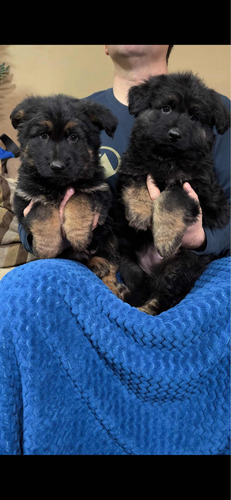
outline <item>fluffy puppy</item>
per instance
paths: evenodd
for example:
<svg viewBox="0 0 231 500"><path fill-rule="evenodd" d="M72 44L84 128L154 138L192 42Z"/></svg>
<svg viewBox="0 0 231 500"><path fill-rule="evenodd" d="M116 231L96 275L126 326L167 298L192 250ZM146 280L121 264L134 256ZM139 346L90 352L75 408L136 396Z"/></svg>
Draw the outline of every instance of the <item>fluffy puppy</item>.
<svg viewBox="0 0 231 500"><path fill-rule="evenodd" d="M202 81L191 73L175 73L152 77L140 85L131 88L129 92L129 111L136 116L127 151L124 155L118 173L118 190L120 198L119 225L120 248L122 259L120 270L122 278L130 291L124 292L124 300L143 311L154 315L175 305L188 293L213 256L200 256L187 249L181 247L181 240L187 228L196 221L199 214L199 205L184 190L182 186L187 180L198 195L203 215L203 225L212 229L224 227L229 221L229 209L224 192L218 184L214 175L212 149L214 140L213 129L215 125L219 134L223 134L229 127L230 117L218 94L213 90L206 87ZM151 174L161 192L155 203L150 200L146 184L147 174Z"/></svg>
<svg viewBox="0 0 231 500"><path fill-rule="evenodd" d="M115 273L116 269L116 246L109 215L111 200L111 193L108 185L104 180L103 168L99 162L100 132L103 128L109 136L113 136L118 121L106 108L89 100L81 100L61 94L47 97L33 96L22 101L11 113L12 124L18 131L18 137L21 147L21 162L14 202L14 210L19 221L33 237L33 252L39 258L67 257L83 262L91 269L117 294ZM24 218L23 211L32 199L34 203L28 215ZM63 202L63 221L60 220L59 206ZM64 236L67 242L68 249L62 253ZM94 219L99 213L98 224L93 232Z"/></svg>

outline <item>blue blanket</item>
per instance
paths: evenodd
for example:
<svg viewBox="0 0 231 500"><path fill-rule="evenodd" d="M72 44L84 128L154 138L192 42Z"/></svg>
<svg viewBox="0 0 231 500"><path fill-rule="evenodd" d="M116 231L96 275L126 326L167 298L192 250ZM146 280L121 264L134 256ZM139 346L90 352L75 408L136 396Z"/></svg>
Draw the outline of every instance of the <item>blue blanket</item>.
<svg viewBox="0 0 231 500"><path fill-rule="evenodd" d="M0 354L0 454L51 455L216 455L229 454L229 356L230 278L229 257L212 262L192 290L180 304L154 318L123 303L86 267L75 262L58 259L36 261L19 267L6 275L0 283L1 299Z"/></svg>

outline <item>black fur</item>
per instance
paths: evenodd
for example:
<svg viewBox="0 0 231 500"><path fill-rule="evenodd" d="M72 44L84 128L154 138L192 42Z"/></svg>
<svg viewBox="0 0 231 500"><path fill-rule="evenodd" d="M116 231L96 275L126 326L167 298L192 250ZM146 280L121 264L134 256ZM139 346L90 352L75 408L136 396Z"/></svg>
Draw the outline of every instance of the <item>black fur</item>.
<svg viewBox="0 0 231 500"><path fill-rule="evenodd" d="M191 73L177 73L153 77L129 90L129 111L136 116L127 151L123 156L118 173L118 191L121 203L117 208L118 234L120 241L120 250L122 254L121 273L125 283L131 291L124 294L124 300L135 306L143 306L148 300L156 298L158 305L154 310L141 309L152 314L156 314L175 305L189 292L196 280L214 256L200 256L178 245L183 235L177 234L169 248L159 246L159 234L164 228L159 229L157 217L165 216L166 220L173 210L182 212L182 219L187 227L196 221L199 211L199 205L188 196L181 186L187 180L198 195L203 215L203 225L212 229L225 226L229 220L229 207L223 191L216 180L213 171L213 160L212 151L214 138L213 127L222 135L228 128L230 123L230 116L217 93L213 89L208 89L202 81ZM155 201L152 208L151 223L142 226L142 216L132 217L125 200L124 193L129 186L139 189L145 189L147 176L150 173L161 192L163 203L159 205L159 213L155 215ZM140 257L154 245L164 259L160 263L151 265L148 273L141 269ZM155 231L158 225L158 237L155 242Z"/></svg>
<svg viewBox="0 0 231 500"><path fill-rule="evenodd" d="M90 234L88 248L78 248L78 241L74 249L65 251L60 255L74 258L87 264L92 256L100 257L114 263L116 259L116 249L115 240L111 227L111 221L108 214L111 203L111 193L109 187L104 180L104 171L99 161L100 132L103 128L109 136L113 136L118 121L105 107L86 99L82 100L61 94L47 97L36 96L28 97L17 106L11 113L11 118L13 126L18 129L18 136L21 147L21 162L16 192L14 200L14 209L19 221L30 234L34 220L38 220L38 227L42 234L44 223L51 207L58 208L68 188L74 188L76 197L82 193L88 198L92 211L101 212L97 228ZM23 211L31 199L35 203L28 215L24 218ZM51 250L48 257L56 257L56 252ZM46 250L44 255L40 255L38 250L38 257L46 258Z"/></svg>

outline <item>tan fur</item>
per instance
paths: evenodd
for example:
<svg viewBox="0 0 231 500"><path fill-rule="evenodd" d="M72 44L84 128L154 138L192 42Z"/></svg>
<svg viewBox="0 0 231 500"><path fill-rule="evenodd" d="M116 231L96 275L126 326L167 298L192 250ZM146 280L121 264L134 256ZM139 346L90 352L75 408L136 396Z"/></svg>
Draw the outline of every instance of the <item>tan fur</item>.
<svg viewBox="0 0 231 500"><path fill-rule="evenodd" d="M64 130L72 129L72 128L76 126L76 122L75 122L71 120L67 122L64 128Z"/></svg>
<svg viewBox="0 0 231 500"><path fill-rule="evenodd" d="M126 217L130 226L138 230L145 230L151 225L152 221L152 217L153 203L150 198L147 187L145 186L138 188L133 185L123 189L122 194L123 199L125 206Z"/></svg>
<svg viewBox="0 0 231 500"><path fill-rule="evenodd" d="M109 191L110 189L109 185L107 183L103 183L97 186L93 186L88 188L84 188L80 189L81 192L88 193L93 193L99 191Z"/></svg>
<svg viewBox="0 0 231 500"><path fill-rule="evenodd" d="M41 122L41 125L47 126L50 131L52 132L54 128L53 123L49 120L45 120Z"/></svg>
<svg viewBox="0 0 231 500"><path fill-rule="evenodd" d="M93 256L95 257L90 258L88 265L88 266L98 277L102 279L103 278L110 273L110 264L107 259L97 256Z"/></svg>
<svg viewBox="0 0 231 500"><path fill-rule="evenodd" d="M159 314L158 313L159 303L157 299L155 298L149 300L142 306L138 307L138 310L144 312L148 314L155 315Z"/></svg>
<svg viewBox="0 0 231 500"><path fill-rule="evenodd" d="M104 283L117 297L122 298L121 292L120 289L120 284L117 282L116 273L118 269L115 265L111 263L106 259L101 257L95 256L94 255L89 261L87 265Z"/></svg>
<svg viewBox="0 0 231 500"><path fill-rule="evenodd" d="M92 232L92 225L94 214L94 212L88 196L84 194L78 194L71 197L66 204L64 210L64 218L63 229L66 237L73 247L75 249L79 251L85 250L90 243L93 235Z"/></svg>
<svg viewBox="0 0 231 500"><path fill-rule="evenodd" d="M181 244L182 238L187 226L184 222L184 211L179 208L169 211L168 208L168 200L167 202L168 192L163 191L156 200L154 204L153 219L153 227L152 229L154 241L154 245L157 250L162 257L167 257L176 253Z"/></svg>
<svg viewBox="0 0 231 500"><path fill-rule="evenodd" d="M18 120L19 121L23 119L25 115L25 111L22 109L18 110L14 115L14 120Z"/></svg>
<svg viewBox="0 0 231 500"><path fill-rule="evenodd" d="M36 256L40 258L54 258L61 252L62 248L62 238L59 214L59 210L53 206L48 204L46 205L42 205L37 209L36 218L32 221L30 229L33 235L33 251Z"/></svg>
<svg viewBox="0 0 231 500"><path fill-rule="evenodd" d="M34 165L34 161L32 157L30 155L29 150L29 146L27 145L24 150L22 147L21 152L21 157L22 159L26 159L26 160L29 164L29 165L33 166Z"/></svg>

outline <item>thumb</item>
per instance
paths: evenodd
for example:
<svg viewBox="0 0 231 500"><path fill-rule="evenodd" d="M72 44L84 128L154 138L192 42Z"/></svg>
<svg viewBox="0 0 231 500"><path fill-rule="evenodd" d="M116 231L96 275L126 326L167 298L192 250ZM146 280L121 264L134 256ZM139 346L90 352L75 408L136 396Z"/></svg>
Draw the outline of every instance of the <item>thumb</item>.
<svg viewBox="0 0 231 500"><path fill-rule="evenodd" d="M154 180L150 174L148 174L146 182L147 183L147 187L149 194L150 197L152 201L155 201L160 194L160 190L159 189L156 185Z"/></svg>
<svg viewBox="0 0 231 500"><path fill-rule="evenodd" d="M187 182L183 184L183 188L187 193L190 197L197 201L199 201L199 199L197 193L196 193L188 182Z"/></svg>
<svg viewBox="0 0 231 500"><path fill-rule="evenodd" d="M29 204L24 210L23 213L24 217L26 217L30 211L34 204L34 202L32 199Z"/></svg>

